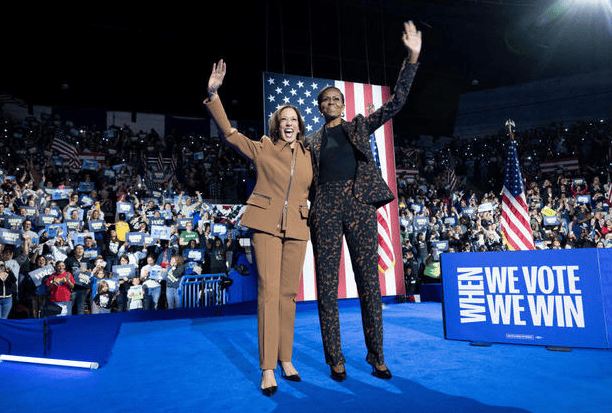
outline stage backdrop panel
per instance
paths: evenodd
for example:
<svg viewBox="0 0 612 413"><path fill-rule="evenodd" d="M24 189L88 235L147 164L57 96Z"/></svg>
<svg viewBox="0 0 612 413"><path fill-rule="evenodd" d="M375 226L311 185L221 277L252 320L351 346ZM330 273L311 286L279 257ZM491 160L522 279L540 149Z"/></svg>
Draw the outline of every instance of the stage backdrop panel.
<svg viewBox="0 0 612 413"><path fill-rule="evenodd" d="M610 319L612 315L612 249L574 249L570 250L551 250L463 253L441 254L445 338L469 341L526 344L570 347L609 348L612 341L612 331Z"/></svg>

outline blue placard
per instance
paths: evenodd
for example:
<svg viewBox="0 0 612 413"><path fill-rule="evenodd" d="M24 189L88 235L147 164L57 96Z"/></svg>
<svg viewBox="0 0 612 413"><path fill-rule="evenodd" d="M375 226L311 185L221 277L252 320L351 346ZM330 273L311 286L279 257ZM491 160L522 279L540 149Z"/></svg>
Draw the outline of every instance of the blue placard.
<svg viewBox="0 0 612 413"><path fill-rule="evenodd" d="M475 208L473 207L466 207L461 210L462 215L472 216L475 215Z"/></svg>
<svg viewBox="0 0 612 413"><path fill-rule="evenodd" d="M86 207L91 207L94 203L94 199L89 196L90 195L82 194L79 198L79 199L78 203Z"/></svg>
<svg viewBox="0 0 612 413"><path fill-rule="evenodd" d="M79 220L70 220L68 219L63 222L65 223L68 230L71 231L77 231L81 228L79 228L81 225L81 221Z"/></svg>
<svg viewBox="0 0 612 413"><path fill-rule="evenodd" d="M42 214L37 217L36 224L39 227L50 225L54 223L56 217L53 215L48 215Z"/></svg>
<svg viewBox="0 0 612 413"><path fill-rule="evenodd" d="M453 226L457 225L457 220L456 216L447 216L443 218L443 223L448 226Z"/></svg>
<svg viewBox="0 0 612 413"><path fill-rule="evenodd" d="M112 269L114 278L119 279L133 278L136 274L136 270L134 265L129 264L127 265L113 265Z"/></svg>
<svg viewBox="0 0 612 413"><path fill-rule="evenodd" d="M23 222L26 218L21 216L15 215L7 215L9 216L5 216L4 223L4 227L8 229L13 228L21 228Z"/></svg>
<svg viewBox="0 0 612 413"><path fill-rule="evenodd" d="M145 237L149 234L142 232L128 232L126 235L126 242L127 242L131 245L139 246L143 246L146 241Z"/></svg>
<svg viewBox="0 0 612 413"><path fill-rule="evenodd" d="M421 213L423 209L423 205L415 203L411 203L413 204L410 204L410 209L416 214Z"/></svg>
<svg viewBox="0 0 612 413"><path fill-rule="evenodd" d="M117 202L116 204L116 208L117 214L122 213L126 214L126 219L130 219L134 214L134 208L132 204L127 202Z"/></svg>
<svg viewBox="0 0 612 413"><path fill-rule="evenodd" d="M421 230L426 229L429 223L429 219L428 217L418 216L413 219L413 225L415 230Z"/></svg>
<svg viewBox="0 0 612 413"><path fill-rule="evenodd" d="M151 237L155 240L161 239L162 240L169 240L171 237L171 232L172 228L169 226L158 226L156 225L151 227Z"/></svg>
<svg viewBox="0 0 612 413"><path fill-rule="evenodd" d="M95 234L92 232L76 232L72 234L73 244L74 245L84 245L85 243L85 238L89 237L93 239L95 239Z"/></svg>
<svg viewBox="0 0 612 413"><path fill-rule="evenodd" d="M88 222L88 226L90 231L95 232L102 232L106 230L105 224L105 220L94 220Z"/></svg>
<svg viewBox="0 0 612 413"><path fill-rule="evenodd" d="M114 179L116 174L115 175L115 171L111 169L104 169L102 172L102 176L105 178Z"/></svg>
<svg viewBox="0 0 612 413"><path fill-rule="evenodd" d="M211 231L212 235L217 236L221 238L223 238L227 237L228 231L228 225L226 224L221 223L217 223L212 225Z"/></svg>
<svg viewBox="0 0 612 413"><path fill-rule="evenodd" d="M148 277L149 279L158 280L162 280L166 279L167 275L167 271L164 271L162 267L157 265L150 267L148 271Z"/></svg>
<svg viewBox="0 0 612 413"><path fill-rule="evenodd" d="M83 159L81 167L82 170L90 170L95 171L98 169L99 165L99 163L97 161L89 159Z"/></svg>
<svg viewBox="0 0 612 413"><path fill-rule="evenodd" d="M193 225L193 220L190 218L180 218L177 220L178 228L179 229L185 229L187 223L192 223Z"/></svg>
<svg viewBox="0 0 612 413"><path fill-rule="evenodd" d="M433 241L432 243L434 248L439 252L443 252L448 250L449 245L449 241L447 240L441 240L437 241Z"/></svg>
<svg viewBox="0 0 612 413"><path fill-rule="evenodd" d="M16 245L20 245L21 241L21 235L20 231L10 230L11 229L0 228L0 243L5 244Z"/></svg>
<svg viewBox="0 0 612 413"><path fill-rule="evenodd" d="M559 225L559 219L557 215L553 215L555 216L543 216L543 224L546 226L554 226Z"/></svg>
<svg viewBox="0 0 612 413"><path fill-rule="evenodd" d="M49 238L53 238L58 237L66 238L68 231L67 225L65 223L61 223L59 224L52 224L47 226L46 229Z"/></svg>
<svg viewBox="0 0 612 413"><path fill-rule="evenodd" d="M94 190L95 190L95 183L93 182L81 182L79 183L78 192L90 192Z"/></svg>
<svg viewBox="0 0 612 413"><path fill-rule="evenodd" d="M183 258L184 258L188 261L195 261L200 262L204 260L205 256L205 251L202 249L186 249L183 254Z"/></svg>
<svg viewBox="0 0 612 413"><path fill-rule="evenodd" d="M161 218L149 218L149 224L151 227L156 226L165 226L165 219L160 217Z"/></svg>
<svg viewBox="0 0 612 413"><path fill-rule="evenodd" d="M35 217L38 213L38 209L36 207L35 207L26 206L21 208L24 208L26 212L26 216L29 218L31 218Z"/></svg>
<svg viewBox="0 0 612 413"><path fill-rule="evenodd" d="M53 201L60 200L64 200L69 198L70 192L73 190L65 188L63 189L52 189L51 192L51 196Z"/></svg>
<svg viewBox="0 0 612 413"><path fill-rule="evenodd" d="M443 286L445 338L461 340L575 347L609 348L612 341L612 324L608 317L612 316L612 249L585 249L463 253L443 254L441 260Z"/></svg>
<svg viewBox="0 0 612 413"><path fill-rule="evenodd" d="M591 202L591 196L589 195L580 195L576 196L576 199L579 204L590 204Z"/></svg>

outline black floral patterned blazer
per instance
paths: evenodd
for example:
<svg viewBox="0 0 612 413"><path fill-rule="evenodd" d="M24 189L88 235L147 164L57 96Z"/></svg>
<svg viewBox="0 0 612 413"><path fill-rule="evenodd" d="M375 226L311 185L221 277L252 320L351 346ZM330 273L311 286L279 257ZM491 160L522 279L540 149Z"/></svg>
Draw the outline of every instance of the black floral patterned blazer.
<svg viewBox="0 0 612 413"><path fill-rule="evenodd" d="M410 64L407 58L403 62L393 94L389 100L379 108L368 116L358 115L350 122L342 121L342 127L352 144L357 150L357 166L353 192L356 198L365 203L373 205L378 208L394 200L394 195L384 180L374 160L370 145L370 135L400 111L406 101L419 64ZM306 137L305 141L311 150L313 169L313 182L311 194L311 200L315 198L319 174L319 165L323 132L323 127L314 133Z"/></svg>

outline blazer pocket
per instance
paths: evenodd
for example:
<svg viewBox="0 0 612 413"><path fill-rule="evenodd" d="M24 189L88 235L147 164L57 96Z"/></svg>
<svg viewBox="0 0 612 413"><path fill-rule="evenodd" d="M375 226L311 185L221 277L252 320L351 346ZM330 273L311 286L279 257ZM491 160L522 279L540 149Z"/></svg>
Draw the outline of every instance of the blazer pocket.
<svg viewBox="0 0 612 413"><path fill-rule="evenodd" d="M308 219L309 215L309 208L306 206L300 206L300 212L302 219Z"/></svg>
<svg viewBox="0 0 612 413"><path fill-rule="evenodd" d="M256 193L252 193L252 194L247 201L247 204L256 206L264 209L268 208L271 203L271 197L264 195Z"/></svg>

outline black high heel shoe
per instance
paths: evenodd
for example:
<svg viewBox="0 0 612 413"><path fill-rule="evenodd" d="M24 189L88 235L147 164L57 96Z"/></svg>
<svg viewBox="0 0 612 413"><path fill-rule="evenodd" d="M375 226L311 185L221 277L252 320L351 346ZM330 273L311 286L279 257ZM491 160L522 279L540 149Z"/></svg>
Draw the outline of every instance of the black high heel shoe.
<svg viewBox="0 0 612 413"><path fill-rule="evenodd" d="M378 378L387 380L392 378L392 375L388 368L383 369L385 370L380 370L375 367L375 366L371 366L373 367L372 375Z"/></svg>
<svg viewBox="0 0 612 413"><path fill-rule="evenodd" d="M301 382L301 378L299 374L288 375L286 374L282 365L281 362L278 362L278 365L280 369L281 375L282 378L289 381L296 382Z"/></svg>
<svg viewBox="0 0 612 413"><path fill-rule="evenodd" d="M276 393L278 386L274 385L276 386L265 387L267 388L261 388L262 394L268 397L270 397L274 395ZM263 378L263 371L262 373L262 380Z"/></svg>
<svg viewBox="0 0 612 413"><path fill-rule="evenodd" d="M338 382L342 382L346 380L347 376L346 370L344 367L343 371L339 372L335 371L334 368L336 366L330 366L330 370L331 372L330 377L334 380ZM336 365L339 366L341 365Z"/></svg>

